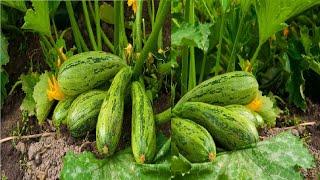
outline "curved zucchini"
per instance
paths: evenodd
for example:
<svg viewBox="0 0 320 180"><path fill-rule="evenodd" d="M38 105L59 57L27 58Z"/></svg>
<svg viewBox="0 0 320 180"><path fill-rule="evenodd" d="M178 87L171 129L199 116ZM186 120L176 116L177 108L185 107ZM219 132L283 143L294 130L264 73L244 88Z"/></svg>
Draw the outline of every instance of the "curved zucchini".
<svg viewBox="0 0 320 180"><path fill-rule="evenodd" d="M102 154L106 156L112 155L115 151L117 146L120 139L121 132L123 119L124 105L124 101L125 93L129 84L131 80L132 72L129 67L125 67L118 72L113 81L108 92L109 98L103 101L98 118L96 129L96 143L98 151Z"/></svg>
<svg viewBox="0 0 320 180"><path fill-rule="evenodd" d="M206 129L192 121L185 119L177 118L173 118L171 121L172 139L179 151L179 152L191 162L200 162L213 161L216 156L216 149L214 141L212 137Z"/></svg>

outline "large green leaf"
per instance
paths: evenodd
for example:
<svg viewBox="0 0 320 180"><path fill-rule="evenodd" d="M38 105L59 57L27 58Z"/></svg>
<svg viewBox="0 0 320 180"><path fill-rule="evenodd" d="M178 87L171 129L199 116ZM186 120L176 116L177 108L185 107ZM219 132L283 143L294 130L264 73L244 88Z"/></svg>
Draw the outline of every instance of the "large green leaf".
<svg viewBox="0 0 320 180"><path fill-rule="evenodd" d="M259 26L259 43L262 44L270 37L277 32L281 30L286 26L285 21L294 16L298 14L315 5L320 4L320 0L256 0L255 6L257 13L258 20Z"/></svg>
<svg viewBox="0 0 320 180"><path fill-rule="evenodd" d="M46 119L50 111L52 105L54 101L49 101L47 95L48 84L48 80L50 76L50 73L48 72L44 72L46 73L41 74L37 83L34 88L33 95L33 97L36 103L36 116L39 122L39 124L42 124Z"/></svg>
<svg viewBox="0 0 320 180"><path fill-rule="evenodd" d="M303 168L304 169L314 167L314 161L313 157L304 146L302 141L298 137L294 136L289 132L285 132L265 141L259 142L256 148L247 149L218 154L217 158L212 164L208 163L202 164L190 164L189 168L184 174L184 179L259 179L302 179L297 167ZM205 172L199 173L199 169ZM189 167L184 164L184 168Z"/></svg>
<svg viewBox="0 0 320 180"><path fill-rule="evenodd" d="M13 1L15 0L1 0L0 3L1 4L8 6L12 8L14 8L24 12L27 11L26 4L25 6L25 1L23 0Z"/></svg>
<svg viewBox="0 0 320 180"><path fill-rule="evenodd" d="M115 179L119 180L142 179L169 179L171 175L170 172L170 164L167 162L160 164L140 165L135 163L132 153L130 148L122 151L116 154L111 157L103 159L97 159L93 153L89 152L84 152L78 155L72 152L68 152L64 158L64 162L62 171L60 175L60 179Z"/></svg>
<svg viewBox="0 0 320 180"><path fill-rule="evenodd" d="M39 80L39 74L37 73L30 73L26 75L22 74L20 77L20 78L22 82L22 90L24 91L25 95L25 96L20 107L21 112L22 111L26 111L28 114L28 116L32 116L36 114L35 112L36 108L36 103L33 97L33 93L35 85L36 85Z"/></svg>
<svg viewBox="0 0 320 180"><path fill-rule="evenodd" d="M0 72L1 78L0 76L1 83L0 81L1 93L1 107L0 109L2 109L2 106L6 97L7 97L7 91L5 85L6 87L6 85L9 81L8 75L6 71L1 67L0 68Z"/></svg>
<svg viewBox="0 0 320 180"><path fill-rule="evenodd" d="M0 64L1 66L7 64L9 61L8 48L8 42L6 37L1 33L0 36L0 43L1 47L0 56Z"/></svg>
<svg viewBox="0 0 320 180"><path fill-rule="evenodd" d="M27 29L32 30L39 33L49 36L51 35L50 26L49 10L48 1L38 1L34 0L32 1L33 9L28 9L24 18L25 23L23 24L22 29Z"/></svg>
<svg viewBox="0 0 320 180"><path fill-rule="evenodd" d="M206 52L208 50L209 46L209 42L210 28L212 24L207 23L205 24L194 25L188 24L183 24L179 29L172 33L171 38L171 44L174 46L194 46L199 48Z"/></svg>

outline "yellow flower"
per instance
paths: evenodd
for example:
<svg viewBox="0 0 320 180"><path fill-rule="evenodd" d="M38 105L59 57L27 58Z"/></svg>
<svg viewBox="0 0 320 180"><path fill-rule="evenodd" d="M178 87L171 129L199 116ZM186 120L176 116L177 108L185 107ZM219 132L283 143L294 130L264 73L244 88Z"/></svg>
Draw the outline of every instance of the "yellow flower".
<svg viewBox="0 0 320 180"><path fill-rule="evenodd" d="M52 76L51 80L49 77L48 82L49 87L48 85L49 90L48 88L47 93L47 94L49 101L51 101L55 99L56 100L62 100L64 99L64 95L60 89L57 81L55 77L56 76Z"/></svg>
<svg viewBox="0 0 320 180"><path fill-rule="evenodd" d="M288 37L289 32L289 28L287 26L283 31L283 35L286 37Z"/></svg>
<svg viewBox="0 0 320 180"><path fill-rule="evenodd" d="M137 8L137 0L128 0L127 3L127 4L129 7L132 6L132 10L134 11L134 14L136 14Z"/></svg>
<svg viewBox="0 0 320 180"><path fill-rule="evenodd" d="M128 57L131 57L133 50L133 48L131 44L129 43L125 49L124 47L125 51L125 55Z"/></svg>
<svg viewBox="0 0 320 180"><path fill-rule="evenodd" d="M262 102L261 95L260 96L258 95L252 102L245 106L247 107L253 111L258 112L260 111L262 106Z"/></svg>

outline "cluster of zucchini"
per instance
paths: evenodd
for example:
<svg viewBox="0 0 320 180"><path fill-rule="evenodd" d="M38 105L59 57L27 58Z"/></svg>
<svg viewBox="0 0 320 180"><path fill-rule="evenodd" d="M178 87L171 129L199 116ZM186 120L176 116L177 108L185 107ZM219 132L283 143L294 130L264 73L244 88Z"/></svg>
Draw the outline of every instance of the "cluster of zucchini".
<svg viewBox="0 0 320 180"><path fill-rule="evenodd" d="M132 149L135 159L139 163L151 162L154 159L156 150L156 133L154 117L152 105L145 91L143 84L137 81L131 83L132 70L117 56L103 52L92 51L73 56L63 64L58 73L58 81L59 87L66 97L65 99L58 102L53 114L53 122L57 127L61 124L66 124L72 137L80 137L84 136L91 131L96 130L96 142L97 150L102 154L106 156L112 155L116 150L121 135L125 100L126 94L131 94L132 104ZM113 77L109 90L100 90L96 88L106 83ZM126 93L131 89L131 93Z"/></svg>
<svg viewBox="0 0 320 180"><path fill-rule="evenodd" d="M135 160L139 163L149 163L160 157L163 149L156 156L156 131L155 118L150 100L145 91L144 86L141 82L137 81L132 82L132 70L117 56L103 52L92 51L73 56L61 66L57 77L59 88L66 98L58 103L53 114L53 121L56 126L66 124L72 136L79 137L86 135L90 131L96 130L96 142L97 150L106 157L115 154L121 135L126 94L130 94L132 101L132 125L131 144ZM192 162L198 162L213 161L216 156L216 144L227 150L233 150L253 145L259 140L257 128L264 124L263 118L252 110L260 110L259 97L258 83L252 74L241 71L216 76L203 82L187 93L180 99L169 114L171 121L172 145L171 144L171 137L164 146L166 152L171 145L174 152L178 152ZM105 84L112 79L111 84L108 90L96 89L100 86Z"/></svg>

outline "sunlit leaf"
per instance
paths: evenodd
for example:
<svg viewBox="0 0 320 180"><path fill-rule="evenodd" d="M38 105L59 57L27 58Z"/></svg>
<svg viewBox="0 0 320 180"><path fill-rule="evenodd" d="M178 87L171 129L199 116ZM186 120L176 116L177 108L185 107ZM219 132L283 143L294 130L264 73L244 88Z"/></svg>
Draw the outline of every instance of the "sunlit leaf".
<svg viewBox="0 0 320 180"><path fill-rule="evenodd" d="M27 11L26 4L25 6L25 1L21 0L20 1L8 0L1 0L0 3L1 4L8 6L12 8L14 8L24 12Z"/></svg>
<svg viewBox="0 0 320 180"><path fill-rule="evenodd" d="M258 143L256 148L247 149L223 153L218 154L216 159L213 163L191 164L190 168L184 174L183 178L188 179L231 179L229 180L236 179L302 179L299 171L297 171L297 167L305 169L310 168L314 166L314 161L313 156L309 153L308 149L304 147L303 143L298 137L294 136L289 132L284 132L272 138ZM200 173L200 170L205 171Z"/></svg>
<svg viewBox="0 0 320 180"><path fill-rule="evenodd" d="M193 26L194 25L187 24L183 24L181 27L171 34L171 44L174 46L194 46L199 48L206 52L208 50L209 46L209 42L210 28L212 24L207 23L205 24L201 24Z"/></svg>
<svg viewBox="0 0 320 180"><path fill-rule="evenodd" d="M45 121L47 117L51 107L54 101L49 101L47 95L48 84L48 80L50 76L50 73L48 72L44 72L46 73L41 74L37 83L34 88L33 95L33 97L36 103L36 116L39 122L39 124L41 124Z"/></svg>
<svg viewBox="0 0 320 180"><path fill-rule="evenodd" d="M27 29L32 30L39 33L49 36L51 35L50 26L49 9L48 5L48 1L38 1L34 0L32 1L33 9L28 9L24 18L25 23L23 24L22 29Z"/></svg>
<svg viewBox="0 0 320 180"><path fill-rule="evenodd" d="M256 0L255 6L257 14L259 26L259 43L262 44L270 37L277 32L283 29L286 25L285 21L294 16L304 11L309 8L314 6L320 4L320 0Z"/></svg>
<svg viewBox="0 0 320 180"><path fill-rule="evenodd" d="M63 168L59 178L63 179L115 179L119 180L144 179L169 179L171 175L170 172L170 165L167 161L161 164L150 164L140 165L135 163L130 147L116 154L111 157L103 159L97 159L93 153L89 152L84 152L78 155L77 155L72 152L68 152L64 158Z"/></svg>
<svg viewBox="0 0 320 180"><path fill-rule="evenodd" d="M39 80L39 74L37 73L30 73L26 75L22 74L20 77L21 82L22 80L22 90L24 91L25 95L25 96L20 106L20 110L22 111L26 111L29 116L32 116L36 114L35 112L36 108L36 103L33 97L33 93L35 85L36 85Z"/></svg>

